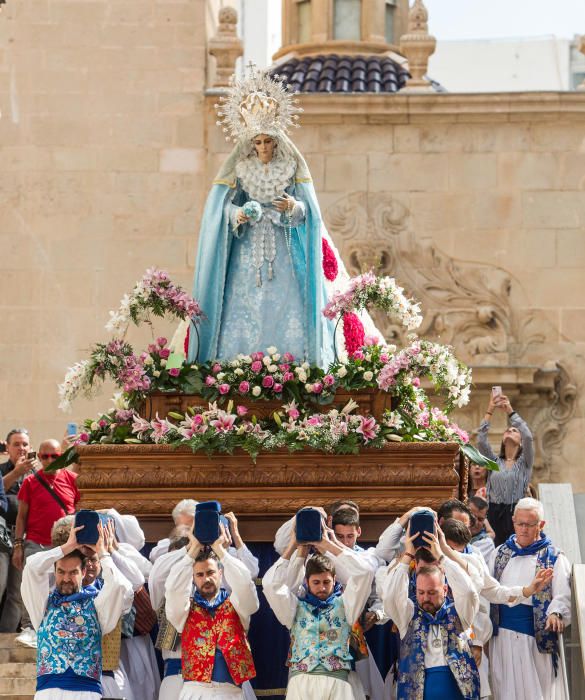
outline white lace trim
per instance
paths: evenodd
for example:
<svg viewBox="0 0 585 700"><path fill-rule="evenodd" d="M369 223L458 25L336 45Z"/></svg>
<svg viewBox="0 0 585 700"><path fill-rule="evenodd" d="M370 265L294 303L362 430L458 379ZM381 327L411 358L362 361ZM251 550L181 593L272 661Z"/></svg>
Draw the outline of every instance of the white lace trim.
<svg viewBox="0 0 585 700"><path fill-rule="evenodd" d="M236 175L241 182L243 188L250 197L262 204L270 203L276 196L281 195L290 184L296 169L296 161L291 158L284 159L276 158L264 165L256 156L237 162L235 170Z"/></svg>

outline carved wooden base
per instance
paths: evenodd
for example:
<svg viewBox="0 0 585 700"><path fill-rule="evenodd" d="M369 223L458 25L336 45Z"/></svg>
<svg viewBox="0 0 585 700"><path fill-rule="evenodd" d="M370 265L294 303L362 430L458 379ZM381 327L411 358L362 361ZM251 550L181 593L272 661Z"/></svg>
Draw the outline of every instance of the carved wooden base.
<svg viewBox="0 0 585 700"><path fill-rule="evenodd" d="M339 498L351 498L359 503L362 519L373 536L396 516L416 505L438 506L442 501L459 493L459 446L454 443L395 443L381 450L364 450L358 455L331 455L309 450L291 454L285 450L259 454L255 465L245 452L208 457L204 454L194 454L187 448L174 449L166 445L79 445L81 471L78 484L82 494L82 506L88 508L115 507L119 512L136 514L147 531L148 539L166 535L171 526L170 514L175 504L184 497L202 500L219 499L225 512L233 510L241 521L244 538L253 541L270 541L277 526L301 507L312 504L324 505Z"/></svg>

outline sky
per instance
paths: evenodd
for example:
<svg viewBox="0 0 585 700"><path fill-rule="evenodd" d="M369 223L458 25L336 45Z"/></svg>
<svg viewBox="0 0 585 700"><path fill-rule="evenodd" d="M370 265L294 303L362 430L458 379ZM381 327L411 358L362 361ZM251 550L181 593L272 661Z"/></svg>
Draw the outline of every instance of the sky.
<svg viewBox="0 0 585 700"><path fill-rule="evenodd" d="M540 36L553 35L559 38L572 38L577 34L585 34L585 0L423 0L429 12L429 32L438 39L453 40Z"/></svg>

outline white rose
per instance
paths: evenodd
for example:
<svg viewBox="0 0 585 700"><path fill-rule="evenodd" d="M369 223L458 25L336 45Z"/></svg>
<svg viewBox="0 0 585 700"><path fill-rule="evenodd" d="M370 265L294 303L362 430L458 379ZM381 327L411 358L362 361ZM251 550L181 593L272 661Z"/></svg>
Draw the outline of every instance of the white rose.
<svg viewBox="0 0 585 700"><path fill-rule="evenodd" d="M272 364L268 366L268 371L272 373L276 372L278 369L277 365L273 364Z"/></svg>
<svg viewBox="0 0 585 700"><path fill-rule="evenodd" d="M303 382L303 383L307 381L307 374L301 369L298 373L298 377L299 381Z"/></svg>
<svg viewBox="0 0 585 700"><path fill-rule="evenodd" d="M309 363L305 362L301 364L302 368L306 370L310 369L310 367Z"/></svg>
<svg viewBox="0 0 585 700"><path fill-rule="evenodd" d="M270 357L266 356L265 356L262 361L265 366L269 366L271 363L272 362Z"/></svg>
<svg viewBox="0 0 585 700"><path fill-rule="evenodd" d="M95 431L99 429L99 423L94 421L94 422L91 423L91 427L90 425L92 431Z"/></svg>
<svg viewBox="0 0 585 700"><path fill-rule="evenodd" d="M347 374L347 370L345 366L341 366L336 373L339 378L342 378L346 376Z"/></svg>
<svg viewBox="0 0 585 700"><path fill-rule="evenodd" d="M154 364L154 360L153 360L152 356L148 355L143 362L144 365L149 366Z"/></svg>
<svg viewBox="0 0 585 700"><path fill-rule="evenodd" d="M238 368L234 370L235 375L240 376L244 374L244 371L240 368Z"/></svg>
<svg viewBox="0 0 585 700"><path fill-rule="evenodd" d="M160 364L162 367L166 367L167 361L166 359L161 359Z"/></svg>
<svg viewBox="0 0 585 700"><path fill-rule="evenodd" d="M365 371L363 377L365 381L371 381L373 378L373 372L371 371Z"/></svg>
<svg viewBox="0 0 585 700"><path fill-rule="evenodd" d="M252 390L252 392L253 396L258 397L261 393L261 387L257 386L255 386Z"/></svg>
<svg viewBox="0 0 585 700"><path fill-rule="evenodd" d="M274 346L269 346L271 347L267 348L267 353L270 355L272 355L276 353L277 352L277 348Z"/></svg>
<svg viewBox="0 0 585 700"><path fill-rule="evenodd" d="M153 372L153 376L157 378L160 377L161 373L159 370L154 370Z"/></svg>
<svg viewBox="0 0 585 700"><path fill-rule="evenodd" d="M274 353L276 354L272 354L272 360L276 362L278 362L279 359L280 361L281 355L278 353Z"/></svg>
<svg viewBox="0 0 585 700"><path fill-rule="evenodd" d="M217 380L220 381L225 377L225 373L221 372L217 374Z"/></svg>
<svg viewBox="0 0 585 700"><path fill-rule="evenodd" d="M308 393L312 393L313 385L309 383L308 383L306 384L305 385L305 389Z"/></svg>

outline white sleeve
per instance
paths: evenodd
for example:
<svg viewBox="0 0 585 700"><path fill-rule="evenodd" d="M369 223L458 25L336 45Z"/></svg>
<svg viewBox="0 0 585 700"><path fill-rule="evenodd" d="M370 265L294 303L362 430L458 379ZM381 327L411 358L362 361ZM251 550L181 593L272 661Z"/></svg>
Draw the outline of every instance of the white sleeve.
<svg viewBox="0 0 585 700"><path fill-rule="evenodd" d="M120 542L119 545L119 553L133 561L141 572L146 580L148 580L152 567L152 563L142 555L140 553L136 548L129 544Z"/></svg>
<svg viewBox="0 0 585 700"><path fill-rule="evenodd" d="M382 598L384 606L384 610L397 627L401 638L403 640L414 613L414 604L410 599L408 593L410 574L410 568L408 564L400 562L394 566L388 568L386 575L383 579L383 583Z"/></svg>
<svg viewBox="0 0 585 700"><path fill-rule="evenodd" d="M463 569L460 565L448 558L444 558L443 563L446 577L452 591L454 600L455 608L462 624L463 628L467 628L471 626L476 615L479 609L479 596L470 577Z"/></svg>
<svg viewBox="0 0 585 700"><path fill-rule="evenodd" d="M28 557L22 574L21 593L23 602L29 614L31 622L35 630L40 626L45 613L47 601L50 591L50 577L54 570L54 564L64 556L61 546L48 550L43 550Z"/></svg>
<svg viewBox="0 0 585 700"><path fill-rule="evenodd" d="M294 620L298 603L298 598L291 590L289 583L290 583L291 574L289 570L290 564L289 560L279 558L263 576L263 591L270 606L280 623L289 629L291 628Z"/></svg>
<svg viewBox="0 0 585 700"><path fill-rule="evenodd" d="M132 585L115 566L111 557L107 556L101 560L102 570L103 586L95 599L95 606L101 629L102 635L106 635L115 628L121 616L130 609L133 596Z"/></svg>
<svg viewBox="0 0 585 700"><path fill-rule="evenodd" d="M165 586L165 611L167 619L180 634L182 632L189 613L190 607L191 596L193 588L193 569L194 559L186 553L180 560L173 565L168 575Z"/></svg>
<svg viewBox="0 0 585 700"><path fill-rule="evenodd" d="M548 615L556 612L561 614L565 626L569 626L571 622L571 565L565 554L561 552L558 557L554 567L552 587L552 593L553 597L548 609Z"/></svg>
<svg viewBox="0 0 585 700"><path fill-rule="evenodd" d="M240 560L226 552L221 561L223 568L225 578L231 589L230 599L234 607L240 618L245 629L249 629L251 615L255 613L259 607L259 602L255 583L247 566Z"/></svg>
<svg viewBox="0 0 585 700"><path fill-rule="evenodd" d="M472 626L473 636L471 643L474 646L479 646L484 647L488 642L492 635L493 629L490 614L490 606L488 602L484 597L480 596L479 603L479 609Z"/></svg>
<svg viewBox="0 0 585 700"><path fill-rule="evenodd" d="M154 610L158 610L165 597L165 583L171 569L187 552L186 546L183 548L169 552L157 558L151 571L148 584L150 598Z"/></svg>
<svg viewBox="0 0 585 700"><path fill-rule="evenodd" d="M111 555L113 563L116 567L130 583L134 592L135 592L144 586L145 582L144 576L135 563L135 562L125 556L119 551L114 551Z"/></svg>
<svg viewBox="0 0 585 700"><path fill-rule="evenodd" d="M375 548L375 553L378 557L387 562L391 562L395 557L401 546L401 541L404 531L398 519L396 519L395 522L388 526L380 536L378 543Z"/></svg>
<svg viewBox="0 0 585 700"><path fill-rule="evenodd" d="M259 563L257 558L252 553L244 543L239 549L234 548L230 548L229 553L233 555L237 559L244 564L249 571L253 579L257 578L259 574Z"/></svg>
<svg viewBox="0 0 585 700"><path fill-rule="evenodd" d="M276 532L274 543L274 548L281 557L291 541L291 535L294 529L295 523L295 516L284 523Z"/></svg>
<svg viewBox="0 0 585 700"><path fill-rule="evenodd" d="M347 621L352 625L358 620L365 607L372 588L372 582L374 573L358 554L349 550L345 550L335 557L335 562L336 570L339 568L344 570L347 578L347 582L342 595L346 617Z"/></svg>
<svg viewBox="0 0 585 700"><path fill-rule="evenodd" d="M154 546L149 555L150 562L154 565L155 562L159 557L168 552L170 542L169 537L161 540Z"/></svg>

